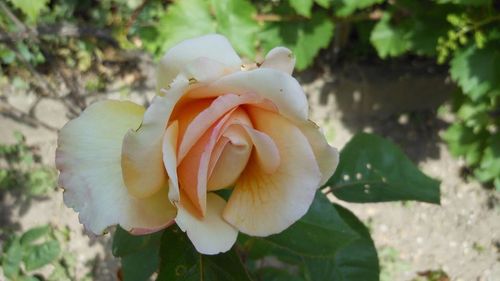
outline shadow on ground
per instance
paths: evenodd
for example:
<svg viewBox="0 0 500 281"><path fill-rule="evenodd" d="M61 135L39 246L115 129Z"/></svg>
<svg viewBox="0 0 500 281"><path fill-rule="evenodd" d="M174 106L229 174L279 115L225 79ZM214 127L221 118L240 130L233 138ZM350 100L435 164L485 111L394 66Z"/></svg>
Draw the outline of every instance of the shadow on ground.
<svg viewBox="0 0 500 281"><path fill-rule="evenodd" d="M420 162L430 158L435 159L439 157L439 145L441 141L438 133L448 125L444 121L437 118L437 108L448 100L455 88L449 78L445 68L436 67L434 61L405 59L401 60L339 63L334 66L325 66L325 72L330 72L330 79L326 79L320 90L319 104L326 105L329 99L333 97L335 102L330 118L337 118L352 133L363 131L373 132L389 139L400 145L413 161ZM312 75L306 72L300 74L299 79L303 81L308 81Z"/></svg>

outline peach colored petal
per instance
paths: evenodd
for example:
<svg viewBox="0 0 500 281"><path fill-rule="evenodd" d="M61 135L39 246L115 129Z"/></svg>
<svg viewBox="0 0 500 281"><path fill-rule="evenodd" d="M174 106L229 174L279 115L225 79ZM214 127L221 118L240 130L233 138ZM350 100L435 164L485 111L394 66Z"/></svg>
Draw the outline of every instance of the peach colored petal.
<svg viewBox="0 0 500 281"><path fill-rule="evenodd" d="M214 151L220 156L223 151L215 151L217 143L219 142L229 127L234 124L245 124L250 126L251 122L244 110L236 108L227 113L208 129L198 141L190 150L178 168L178 172L180 187L191 201L195 209L198 210L197 215L203 217L205 210L205 194L207 190L208 178L211 172L214 168L215 162L213 158ZM236 144L241 145L242 139L237 139L226 135ZM197 175L195 178L193 175Z"/></svg>
<svg viewBox="0 0 500 281"><path fill-rule="evenodd" d="M307 121L308 111L308 104L306 96L298 82L290 75L282 71L270 68L260 68L253 70L236 72L225 76L209 84L205 87L201 87L190 92L187 96L191 98L201 98L214 97L227 94L243 95L252 94L259 96L261 100L265 100L270 101L275 108L285 117L296 122L302 122ZM265 105L269 108L269 102Z"/></svg>
<svg viewBox="0 0 500 281"><path fill-rule="evenodd" d="M110 226L119 224L126 229L157 230L172 221L176 214L176 209L166 198L168 192L165 186L150 196L140 199L130 196L123 182L120 162L121 154L121 145L123 137L129 129L135 129L140 125L144 110L141 106L128 102L108 100L95 103L90 106L77 118L67 123L60 131L56 156L56 166L60 172L59 184L65 189L64 198L65 204L78 212L80 220L88 230L96 234L101 234Z"/></svg>
<svg viewBox="0 0 500 281"><path fill-rule="evenodd" d="M278 168L272 175L264 172L253 154L245 170L236 184L223 214L224 219L244 233L255 236L265 236L281 232L303 216L307 211L313 200L321 179L321 174L313 152L307 139L298 128L285 118L275 113L256 108L249 108L248 111L256 130L263 132L272 138L278 149L281 160Z"/></svg>
<svg viewBox="0 0 500 281"><path fill-rule="evenodd" d="M218 146L215 147L211 156L209 167L209 177L207 189L211 191L229 187L235 183L246 166L251 154L253 145L251 140L241 125L231 125L224 131L222 139L218 141L224 144L221 152L218 152Z"/></svg>
<svg viewBox="0 0 500 281"><path fill-rule="evenodd" d="M239 70L241 65L241 60L232 47L228 40L223 36L215 34L212 34L203 36L183 41L170 49L167 52L160 61L157 73L157 85L158 89L167 88L182 70L191 62L202 57L215 61L225 66L227 72L231 72Z"/></svg>
<svg viewBox="0 0 500 281"><path fill-rule="evenodd" d="M210 159L208 171L209 177L212 175L216 165L219 159L226 148L230 142L230 139L226 137L222 136L217 142L215 145Z"/></svg>
<svg viewBox="0 0 500 281"><path fill-rule="evenodd" d="M263 62L260 67L263 68L271 68L282 71L289 74L292 74L295 64L296 60L294 55L293 55L292 51L284 47L276 47L268 52Z"/></svg>
<svg viewBox="0 0 500 281"><path fill-rule="evenodd" d="M271 138L266 134L252 128L248 126L243 126L255 146L256 155L256 159L260 165L260 168L265 172L270 174L275 172L278 168L280 164L280 158L279 151L277 147L272 138Z"/></svg>
<svg viewBox="0 0 500 281"><path fill-rule="evenodd" d="M180 229L185 232L194 245L198 252L208 255L212 255L228 251L236 241L238 233L236 229L225 221L222 217L222 212L227 203L220 197L212 192L207 195L207 208L206 215L202 218L195 216L183 207L182 203L178 205L178 213L175 220Z"/></svg>
<svg viewBox="0 0 500 281"><path fill-rule="evenodd" d="M179 142L184 135L188 127L192 122L196 116L197 116L203 111L209 107L213 99L202 99L200 100L193 100L187 103L183 104L178 104L175 108L171 116L171 120L177 120L179 123Z"/></svg>
<svg viewBox="0 0 500 281"><path fill-rule="evenodd" d="M249 103L256 103L260 101L255 95L247 94L240 95L228 94L216 98L210 105L209 107L204 110L191 121L182 137L179 148L178 157L179 164L180 162L181 164L184 158L191 148L207 130L215 122L225 114L239 105Z"/></svg>
<svg viewBox="0 0 500 281"><path fill-rule="evenodd" d="M300 126L301 131L305 135L309 142L312 148L316 158L319 167L322 174L322 179L320 183L320 187L321 186L326 183L333 174L339 162L339 154L336 148L329 145L324 135L321 131L319 127L312 121L308 121Z"/></svg>
<svg viewBox="0 0 500 281"><path fill-rule="evenodd" d="M169 191L168 196L171 202L175 204L180 201L180 194L178 182L177 167L177 161L176 154L179 125L179 121L174 121L167 129L164 136L163 141L162 150L163 158L163 162L169 178Z"/></svg>
<svg viewBox="0 0 500 281"><path fill-rule="evenodd" d="M163 164L162 149L163 136L169 119L173 109L178 100L182 97L188 86L188 81L183 77L179 76L168 91L165 97L156 96L153 100L150 106L146 111L141 126L136 130L130 130L125 136L123 140L122 157L122 165L124 181L130 193L137 198L143 198L155 193L158 189L167 184L167 175Z"/></svg>
<svg viewBox="0 0 500 281"><path fill-rule="evenodd" d="M226 114L225 116L205 132L202 136L186 155L184 159L180 164L177 169L180 187L185 193L197 211L197 215L201 217L205 216L206 204L207 181L208 171L208 165L212 151L226 122L229 118L231 114Z"/></svg>

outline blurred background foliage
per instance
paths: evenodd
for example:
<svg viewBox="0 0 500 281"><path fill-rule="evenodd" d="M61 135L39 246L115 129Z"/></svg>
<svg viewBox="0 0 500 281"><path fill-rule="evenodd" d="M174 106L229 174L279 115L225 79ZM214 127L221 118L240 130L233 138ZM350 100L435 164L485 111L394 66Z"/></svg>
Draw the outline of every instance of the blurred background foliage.
<svg viewBox="0 0 500 281"><path fill-rule="evenodd" d="M0 3L0 55L1 83L20 88L32 87L42 94L58 96L57 81L52 75L58 72L69 88L73 87L72 76L67 74L73 70L90 77L85 84L83 93L104 91L108 83L114 80L124 62L116 54L118 49L133 54L146 49L156 60L171 46L185 39L203 34L217 32L225 35L240 54L251 60L259 61L266 52L276 45L283 45L292 49L297 59L297 69L301 71L311 66L321 50L327 48L335 58L378 56L383 59L405 56L433 57L437 64L448 64L451 77L459 87L452 103L452 110L455 114L455 120L443 136L452 154L465 160L470 175L486 185L500 187L500 6L498 1L486 0L426 0L422 1L402 0L286 0L264 1L236 0L186 0L178 1L144 0L37 0L8 0ZM120 66L113 69L112 64Z"/></svg>

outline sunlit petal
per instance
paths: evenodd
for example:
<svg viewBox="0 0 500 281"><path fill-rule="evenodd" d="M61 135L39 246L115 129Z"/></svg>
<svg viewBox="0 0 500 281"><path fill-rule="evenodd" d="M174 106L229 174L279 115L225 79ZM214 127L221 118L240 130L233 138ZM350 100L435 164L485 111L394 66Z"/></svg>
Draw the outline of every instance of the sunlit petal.
<svg viewBox="0 0 500 281"><path fill-rule="evenodd" d="M205 216L202 218L195 216L185 208L182 204L178 205L178 214L175 220L180 229L185 232L194 245L198 252L203 254L212 255L228 251L236 241L238 231L232 226L225 221L222 217L222 213L227 203L220 197L212 192L207 195L207 210Z"/></svg>
<svg viewBox="0 0 500 281"><path fill-rule="evenodd" d="M320 185L324 185L333 174L339 162L339 154L336 148L329 145L324 135L319 128L313 121L309 121L300 126L301 130L308 140L312 148L322 175L322 179Z"/></svg>
<svg viewBox="0 0 500 281"><path fill-rule="evenodd" d="M281 232L303 216L307 211L312 202L315 193L321 179L321 174L311 147L307 139L298 128L286 119L279 115L262 109L253 108L248 110L255 128L271 137L279 150L280 164L277 170L271 174L264 172L253 154L247 167L236 184L235 188L230 197L224 213L224 218L239 230L247 234L257 236L264 236Z"/></svg>
<svg viewBox="0 0 500 281"><path fill-rule="evenodd" d="M260 67L263 68L271 68L285 72L289 74L292 74L296 61L295 57L292 52L288 49L284 47L276 47L268 52L263 62Z"/></svg>
<svg viewBox="0 0 500 281"><path fill-rule="evenodd" d="M179 202L180 198L180 194L178 182L177 169L177 162L176 153L178 134L179 128L178 121L174 121L167 129L164 136L163 141L162 149L163 157L163 162L169 178L169 192L168 196L172 203Z"/></svg>
<svg viewBox="0 0 500 281"><path fill-rule="evenodd" d="M241 60L232 47L228 40L223 36L215 34L208 35L186 40L169 49L161 60L159 64L157 75L157 83L158 89L167 88L178 74L183 70L183 68L191 62L199 58L204 57L220 63L226 66L228 72L239 70L241 65Z"/></svg>
<svg viewBox="0 0 500 281"><path fill-rule="evenodd" d="M162 153L162 148L163 138L169 118L176 103L183 95L188 86L188 81L182 77L178 77L173 85L164 97L156 96L149 107L146 111L142 122L139 129L135 130L130 130L125 136L123 141L122 158L122 165L124 180L127 187L130 193L138 198L143 198L148 196L167 184L167 174L164 167Z"/></svg>
<svg viewBox="0 0 500 281"><path fill-rule="evenodd" d="M255 146L256 158L262 170L267 173L271 173L275 172L278 168L280 164L280 159L279 150L271 137L264 133L260 131L254 129L249 126L243 126Z"/></svg>
<svg viewBox="0 0 500 281"><path fill-rule="evenodd" d="M237 72L227 75L204 87L191 91L187 96L199 98L214 97L227 94L243 95L252 94L257 95L262 99L270 102L266 107L275 107L281 115L296 122L303 122L307 120L308 112L308 103L305 94L296 79L282 71L270 68L259 68L254 70Z"/></svg>
<svg viewBox="0 0 500 281"><path fill-rule="evenodd" d="M207 190L211 191L216 190L230 186L234 184L246 166L252 150L252 141L241 125L231 125L226 129L218 143L214 149L210 160L209 171L209 178ZM223 147L217 146L220 142Z"/></svg>
<svg viewBox="0 0 500 281"><path fill-rule="evenodd" d="M179 146L178 160L180 164L188 152L191 148L209 128L214 123L225 114L239 105L247 103L256 103L260 100L254 95L247 94L241 95L228 94L226 95L220 96L211 102L210 106L197 115L189 124L183 136Z"/></svg>
<svg viewBox="0 0 500 281"><path fill-rule="evenodd" d="M108 100L92 104L77 118L67 123L60 131L56 156L56 165L60 172L60 185L65 188L64 197L65 204L79 212L80 220L88 230L96 234L101 234L110 226L117 224L128 230L139 229L143 231L154 230L167 226L175 216L176 211L166 198L168 192L165 185L150 196L140 199L130 196L123 182L120 162L122 139L126 132L131 129L135 129L140 125L144 111L142 107L133 103Z"/></svg>

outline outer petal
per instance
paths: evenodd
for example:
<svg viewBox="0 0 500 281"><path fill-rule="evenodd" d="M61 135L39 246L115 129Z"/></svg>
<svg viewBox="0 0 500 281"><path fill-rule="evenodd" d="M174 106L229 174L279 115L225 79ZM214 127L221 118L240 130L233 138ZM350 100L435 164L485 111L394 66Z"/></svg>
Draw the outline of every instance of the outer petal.
<svg viewBox="0 0 500 281"><path fill-rule="evenodd" d="M181 73L186 77L196 80L195 82L199 82L204 83L213 81L219 78L232 72L237 71L233 68L229 67L222 63L205 57L200 57L185 65Z"/></svg>
<svg viewBox="0 0 500 281"><path fill-rule="evenodd" d="M130 193L138 198L146 197L157 191L161 187L166 185L167 177L163 163L162 150L162 145L164 133L169 119L174 107L179 99L181 98L188 86L188 82L183 76L179 76L165 97L156 96L144 115L144 119L140 127L137 131L131 130L126 134L123 140L122 157L122 165L124 181Z"/></svg>
<svg viewBox="0 0 500 281"><path fill-rule="evenodd" d="M293 55L292 51L284 47L276 47L268 52L263 63L261 64L260 68L271 68L285 72L289 74L292 74L295 64L296 60L294 55Z"/></svg>
<svg viewBox="0 0 500 281"><path fill-rule="evenodd" d="M308 111L308 103L305 95L297 80L288 74L278 70L270 68L261 68L253 70L236 72L223 77L208 85L190 92L188 96L199 98L211 97L223 95L228 93L242 95L252 93L271 101L282 115L296 122L302 122L307 121Z"/></svg>
<svg viewBox="0 0 500 281"><path fill-rule="evenodd" d="M310 121L299 127L308 140L312 148L321 172L322 174L322 179L320 183L320 186L326 183L333 174L336 169L339 162L339 154L336 148L329 145L324 135L319 128L314 122Z"/></svg>
<svg viewBox="0 0 500 281"><path fill-rule="evenodd" d="M156 229L166 226L175 216L175 208L166 200L167 190L165 186L147 198L137 199L129 195L122 179L122 171L120 163L122 139L126 132L139 126L144 109L140 106L133 103L107 100L95 103L87 108L81 116L69 122L60 131L56 156L56 165L60 172L60 185L64 187L64 200L66 205L78 212L81 221L87 229L96 234L101 234L109 226L119 224L126 229L132 231L146 232L151 229Z"/></svg>
<svg viewBox="0 0 500 281"><path fill-rule="evenodd" d="M228 40L223 36L216 34L207 35L186 40L171 48L164 56L159 63L157 83L158 89L164 88L168 88L168 86L187 64L196 59L203 57L216 61L223 64L227 67L227 71L231 72L239 70L241 65L241 60L232 47Z"/></svg>
<svg viewBox="0 0 500 281"><path fill-rule="evenodd" d="M270 136L274 141L279 150L279 154L281 158L280 165L273 174L268 174L261 169L256 160L251 158L250 162L237 183L226 208L223 215L225 219L239 230L247 234L255 236L265 236L281 232L303 216L307 211L314 198L315 193L321 179L321 175L312 150L307 139L296 126L278 114L256 108L249 110L253 122L256 129Z"/></svg>
<svg viewBox="0 0 500 281"><path fill-rule="evenodd" d="M207 209L206 214L203 218L199 218L193 215L181 205L178 205L178 214L175 220L178 226L184 231L185 231L197 250L203 254L212 255L228 251L236 241L238 231L224 220L222 217L222 213L227 203L220 197L213 193L207 193Z"/></svg>

